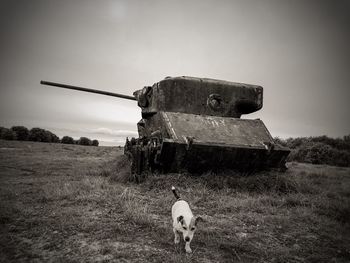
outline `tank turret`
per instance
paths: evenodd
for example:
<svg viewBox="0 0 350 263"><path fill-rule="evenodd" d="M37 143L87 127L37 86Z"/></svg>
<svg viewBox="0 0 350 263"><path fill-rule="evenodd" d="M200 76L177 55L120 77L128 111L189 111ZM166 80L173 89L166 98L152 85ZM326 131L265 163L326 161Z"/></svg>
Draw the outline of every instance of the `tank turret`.
<svg viewBox="0 0 350 263"><path fill-rule="evenodd" d="M262 108L263 98L263 88L260 86L217 80L203 78L185 77L169 77L151 86L148 86L134 92L134 96L138 99L138 104L142 109L142 115L151 115L158 111L175 112L214 116L240 118L242 114L247 114L257 111Z"/></svg>
<svg viewBox="0 0 350 263"><path fill-rule="evenodd" d="M252 171L270 168L285 168L285 161L290 151L286 148L276 145L267 129L261 120L240 119L242 115L258 111L263 107L263 90L261 86L205 78L183 77L168 77L154 84L135 91L132 96L45 81L41 81L41 84L117 97L136 101L141 109L142 118L137 125L139 137L126 140L124 152L131 160L133 173L140 174L146 170L159 169L166 172L174 172L185 170L192 172L201 172L212 169L234 169L246 171Z"/></svg>

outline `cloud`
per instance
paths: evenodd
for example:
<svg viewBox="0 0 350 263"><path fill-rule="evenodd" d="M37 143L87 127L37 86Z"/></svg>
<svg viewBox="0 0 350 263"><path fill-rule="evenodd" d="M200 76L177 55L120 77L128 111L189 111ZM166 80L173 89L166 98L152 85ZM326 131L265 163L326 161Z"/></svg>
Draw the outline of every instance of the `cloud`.
<svg viewBox="0 0 350 263"><path fill-rule="evenodd" d="M91 129L87 129L86 128L87 132L94 134L110 135L117 136L134 136L134 137L138 135L139 134L135 131L129 130L115 130L108 128L101 127L99 128Z"/></svg>

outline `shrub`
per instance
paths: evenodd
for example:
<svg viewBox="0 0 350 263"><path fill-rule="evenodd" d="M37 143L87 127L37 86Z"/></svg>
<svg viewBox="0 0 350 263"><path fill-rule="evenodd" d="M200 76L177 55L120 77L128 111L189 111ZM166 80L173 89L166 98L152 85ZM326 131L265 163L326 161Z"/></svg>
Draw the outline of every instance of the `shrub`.
<svg viewBox="0 0 350 263"><path fill-rule="evenodd" d="M287 147L288 147L287 142L284 140L278 137L275 137L274 140L275 143L282 146Z"/></svg>
<svg viewBox="0 0 350 263"><path fill-rule="evenodd" d="M60 138L51 132L44 129L38 128L32 128L29 133L29 135L28 139L31 141L45 142L49 142L58 143Z"/></svg>
<svg viewBox="0 0 350 263"><path fill-rule="evenodd" d="M325 136L309 137L289 138L285 140L278 138L278 137L274 139L277 144L288 147L292 150L288 157L287 161L291 161L304 162L316 164L324 164L340 166L350 166L350 135L343 137L343 139L337 138L336 139Z"/></svg>
<svg viewBox="0 0 350 263"><path fill-rule="evenodd" d="M15 140L17 139L16 134L15 132L10 129L5 128L1 128L1 131L0 138L6 140Z"/></svg>
<svg viewBox="0 0 350 263"><path fill-rule="evenodd" d="M92 141L92 146L99 146L99 141L95 139L95 140Z"/></svg>
<svg viewBox="0 0 350 263"><path fill-rule="evenodd" d="M286 141L286 146L292 149L294 149L301 146L302 145L306 144L307 142L308 144L308 139L304 137L299 137L297 138L288 138Z"/></svg>
<svg viewBox="0 0 350 263"><path fill-rule="evenodd" d="M308 150L305 157L305 161L309 163L316 164L321 164L331 162L333 155L333 151L334 151L332 147L324 143L323 143L318 142L308 147Z"/></svg>
<svg viewBox="0 0 350 263"><path fill-rule="evenodd" d="M114 181L118 182L125 183L129 181L134 181L136 178L132 175L131 170L131 163L126 155L122 155L115 163L115 167L113 167L114 171L115 172L111 173L111 180Z"/></svg>
<svg viewBox="0 0 350 263"><path fill-rule="evenodd" d="M29 133L29 135L28 139L31 141L48 142L49 140L49 139L46 133L45 134L45 130L38 128L32 128Z"/></svg>
<svg viewBox="0 0 350 263"><path fill-rule="evenodd" d="M292 161L303 162L315 164L324 164L340 166L350 166L350 152L343 150L339 150L328 145L323 143L308 143L310 144L303 145L297 148L292 150L287 160Z"/></svg>
<svg viewBox="0 0 350 263"><path fill-rule="evenodd" d="M327 136L319 136L317 137L310 137L310 141L317 143L318 142L323 143L332 147L339 150L350 150L350 144L345 140L346 136L344 136L344 140L339 138L331 138Z"/></svg>
<svg viewBox="0 0 350 263"><path fill-rule="evenodd" d="M81 145L89 146L92 145L92 141L88 138L86 137L80 137L79 141L78 139L78 144Z"/></svg>
<svg viewBox="0 0 350 263"><path fill-rule="evenodd" d="M51 139L51 142L54 143L59 143L60 141L59 137L53 133L49 131L46 131L46 132Z"/></svg>
<svg viewBox="0 0 350 263"><path fill-rule="evenodd" d="M22 126L14 126L10 129L16 133L17 140L24 141L28 140L29 135L29 131L26 127Z"/></svg>
<svg viewBox="0 0 350 263"><path fill-rule="evenodd" d="M61 143L66 144L75 144L75 142L73 138L69 136L65 136L61 139Z"/></svg>
<svg viewBox="0 0 350 263"><path fill-rule="evenodd" d="M2 139L2 134L8 129L4 127L0 127L0 139Z"/></svg>

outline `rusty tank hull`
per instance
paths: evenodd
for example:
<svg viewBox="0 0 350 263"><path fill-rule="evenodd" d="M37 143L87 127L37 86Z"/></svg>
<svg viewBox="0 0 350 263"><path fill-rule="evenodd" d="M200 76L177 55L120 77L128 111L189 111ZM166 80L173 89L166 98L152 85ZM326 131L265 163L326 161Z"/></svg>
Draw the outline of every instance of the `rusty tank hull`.
<svg viewBox="0 0 350 263"><path fill-rule="evenodd" d="M165 122L167 127L167 131L170 136L163 141L162 150L160 154L160 161L171 170L175 171L184 168L192 172L201 172L206 170L215 169L257 170L269 168L278 168L283 167L289 151L277 146L273 146L274 142L265 126L261 120L246 120L235 118L222 118L214 116L201 116L189 114L163 112Z"/></svg>
<svg viewBox="0 0 350 263"><path fill-rule="evenodd" d="M148 137L127 141L125 149L126 154L130 156L130 160L135 160L133 167L134 172L139 174L150 167L152 169L160 169L165 172L177 172L186 170L192 173L200 173L210 170L232 169L242 171L250 172L273 168L285 169L285 161L290 151L283 147L275 145L272 137L261 120L251 120L235 118L225 118L214 116L204 116L192 114L168 112L159 112L153 118L148 125L153 126L157 124L165 128L160 131Z"/></svg>
<svg viewBox="0 0 350 263"><path fill-rule="evenodd" d="M142 118L137 124L139 138L126 138L124 152L130 160L133 174L141 174L145 171L160 170L164 172L177 172L186 170L195 173L200 173L208 170L231 169L249 172L274 168L285 169L285 163L290 150L275 144L268 130L260 119L241 119L242 115L251 113L260 110L263 105L263 90L262 86L204 78L184 77L168 77L161 81L134 92L132 96L43 81L42 84L111 96L137 101L141 111Z"/></svg>

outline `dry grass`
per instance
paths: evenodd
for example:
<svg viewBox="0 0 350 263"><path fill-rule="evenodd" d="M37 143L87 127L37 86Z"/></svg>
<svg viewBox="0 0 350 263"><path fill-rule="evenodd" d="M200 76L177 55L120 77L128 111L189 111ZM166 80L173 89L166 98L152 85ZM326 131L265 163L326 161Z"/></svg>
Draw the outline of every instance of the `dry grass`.
<svg viewBox="0 0 350 263"><path fill-rule="evenodd" d="M118 158L118 159L114 161L114 165L110 166L114 168L110 170L109 175L110 179L115 182L124 183L131 181L134 181L132 176L128 158L124 155L123 155Z"/></svg>
<svg viewBox="0 0 350 263"><path fill-rule="evenodd" d="M7 262L29 261L154 262L350 262L350 169L290 163L287 173L267 172L245 177L228 171L217 174L209 173L199 176L183 174L151 174L140 184L129 182L130 176L126 160L122 158L120 149L104 147L91 147L23 142L0 141L0 261ZM171 185L177 186L182 197L190 202L194 212L205 219L195 236L192 246L194 253L187 256L182 246L174 246L170 215L170 209L174 199L170 190Z"/></svg>

